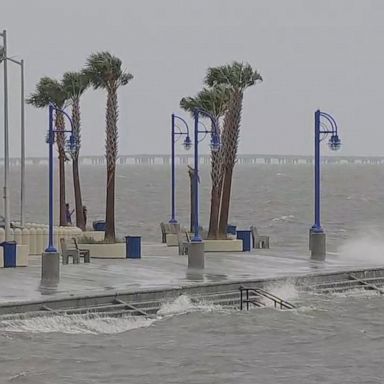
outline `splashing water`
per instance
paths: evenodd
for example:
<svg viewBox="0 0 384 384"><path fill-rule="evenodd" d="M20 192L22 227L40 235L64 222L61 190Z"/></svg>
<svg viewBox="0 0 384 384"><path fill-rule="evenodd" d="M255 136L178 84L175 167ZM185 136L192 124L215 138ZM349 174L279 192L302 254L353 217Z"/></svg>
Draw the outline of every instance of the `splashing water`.
<svg viewBox="0 0 384 384"><path fill-rule="evenodd" d="M265 290L278 297L286 301L293 301L298 299L299 293L293 281L288 280L284 282L273 283L269 284L265 287ZM263 303L268 307L274 307L274 302L268 299L263 299Z"/></svg>
<svg viewBox="0 0 384 384"><path fill-rule="evenodd" d="M359 238L353 239L346 242L339 248L338 252L339 254L338 259L350 262L365 264L370 263L368 264L383 265L384 263L384 242L379 234L371 233Z"/></svg>
<svg viewBox="0 0 384 384"><path fill-rule="evenodd" d="M217 305L205 303L201 301L192 301L191 298L185 295L181 295L173 301L162 304L162 305L156 315L164 316L182 314L191 312L195 311L208 312L218 310L222 310L222 307Z"/></svg>
<svg viewBox="0 0 384 384"><path fill-rule="evenodd" d="M62 316L49 316L20 319L14 320L6 320L0 321L0 330L8 332L48 333L54 333L52 332L71 334L113 334L125 332L134 329L150 326L155 320L142 317L135 317L129 316L116 318L103 316L75 315L64 315Z"/></svg>
<svg viewBox="0 0 384 384"><path fill-rule="evenodd" d="M165 303L161 306L155 318L147 318L143 316L134 317L129 315L120 317L111 317L94 314L75 315L50 316L27 318L20 318L9 320L0 320L0 331L7 332L46 333L83 334L115 334L150 326L156 321L162 318L196 311L207 312L218 310L222 310L221 306L192 301L187 295L181 295L173 301Z"/></svg>

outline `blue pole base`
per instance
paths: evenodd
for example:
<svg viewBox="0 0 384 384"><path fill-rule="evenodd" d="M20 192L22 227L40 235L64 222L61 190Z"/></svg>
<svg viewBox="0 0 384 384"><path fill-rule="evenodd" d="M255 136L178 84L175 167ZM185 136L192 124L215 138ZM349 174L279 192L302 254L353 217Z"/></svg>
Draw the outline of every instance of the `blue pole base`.
<svg viewBox="0 0 384 384"><path fill-rule="evenodd" d="M194 235L192 239L191 238L191 242L202 242L202 239L200 235L198 234L199 235Z"/></svg>
<svg viewBox="0 0 384 384"><path fill-rule="evenodd" d="M172 217L169 221L169 224L177 224L178 223L177 219L173 218Z"/></svg>
<svg viewBox="0 0 384 384"><path fill-rule="evenodd" d="M45 249L45 253L57 253L57 249L52 245L50 246L49 246Z"/></svg>
<svg viewBox="0 0 384 384"><path fill-rule="evenodd" d="M324 233L324 231L322 227L315 224L310 228L310 233Z"/></svg>

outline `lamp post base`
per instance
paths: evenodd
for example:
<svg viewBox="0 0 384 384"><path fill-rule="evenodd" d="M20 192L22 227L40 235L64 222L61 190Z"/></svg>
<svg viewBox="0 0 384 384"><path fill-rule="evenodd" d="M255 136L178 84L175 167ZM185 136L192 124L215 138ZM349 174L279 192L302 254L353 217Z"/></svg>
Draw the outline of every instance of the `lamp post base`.
<svg viewBox="0 0 384 384"><path fill-rule="evenodd" d="M56 289L59 283L60 277L60 254L57 252L44 252L41 259L42 263L40 289L47 290L52 290Z"/></svg>
<svg viewBox="0 0 384 384"><path fill-rule="evenodd" d="M204 242L200 241L201 242L193 242L193 241L189 243L188 250L188 268L200 269L204 269L204 263L205 259L204 254Z"/></svg>
<svg viewBox="0 0 384 384"><path fill-rule="evenodd" d="M311 259L316 260L322 261L325 260L326 256L326 234L323 232L315 232L311 230L310 229L309 241L309 245L311 253Z"/></svg>

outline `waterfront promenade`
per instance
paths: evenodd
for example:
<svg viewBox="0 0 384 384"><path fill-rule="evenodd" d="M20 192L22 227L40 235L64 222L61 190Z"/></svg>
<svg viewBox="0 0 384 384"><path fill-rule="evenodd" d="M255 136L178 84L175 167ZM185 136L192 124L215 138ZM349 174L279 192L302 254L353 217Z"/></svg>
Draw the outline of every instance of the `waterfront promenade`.
<svg viewBox="0 0 384 384"><path fill-rule="evenodd" d="M232 282L242 282L273 279L287 277L293 278L310 274L326 274L348 270L355 270L379 267L364 260L358 261L343 260L336 254L328 255L326 262L311 261L307 255L288 254L279 249L271 250L254 250L250 252L232 253L206 253L206 268L201 271L192 271L187 269L187 256L178 256L176 247L169 248L164 245L147 243L142 246L143 257L139 259L92 259L90 264L77 264L61 265L61 279L58 289L48 295L39 290L41 267L40 256L31 256L28 268L0 269L0 306L16 302L32 302L85 296L110 295L129 292L142 292L146 290L155 290L160 291L174 288L202 286L216 284L228 284Z"/></svg>

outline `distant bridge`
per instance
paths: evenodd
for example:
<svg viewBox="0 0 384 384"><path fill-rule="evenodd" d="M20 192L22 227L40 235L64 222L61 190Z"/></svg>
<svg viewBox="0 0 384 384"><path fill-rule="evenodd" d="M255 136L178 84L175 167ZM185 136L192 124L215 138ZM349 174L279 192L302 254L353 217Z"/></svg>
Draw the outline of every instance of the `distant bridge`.
<svg viewBox="0 0 384 384"><path fill-rule="evenodd" d="M243 165L268 164L313 164L313 156L299 155L248 154L240 154L238 157L238 164ZM171 159L170 155L160 154L138 154L134 155L120 155L118 158L118 164L125 165L166 165L170 164ZM322 156L321 160L323 164L384 164L384 156ZM105 165L105 156L80 156L80 164L87 165ZM193 154L179 154L175 156L176 164L180 165L193 164ZM26 157L26 164L33 165L40 165L48 163L48 157ZM201 164L210 164L210 155L200 155L199 160ZM15 166L20 165L20 158L10 158L10 165ZM3 159L0 159L0 164L3 164Z"/></svg>

